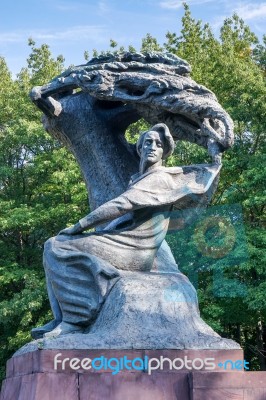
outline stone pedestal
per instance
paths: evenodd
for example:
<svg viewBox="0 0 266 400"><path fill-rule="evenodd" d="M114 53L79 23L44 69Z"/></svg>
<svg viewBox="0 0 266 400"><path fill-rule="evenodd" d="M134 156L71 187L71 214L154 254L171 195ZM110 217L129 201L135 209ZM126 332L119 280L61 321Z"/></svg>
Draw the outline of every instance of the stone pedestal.
<svg viewBox="0 0 266 400"><path fill-rule="evenodd" d="M243 360L243 350L39 350L11 358L8 362L6 378L3 383L0 400L7 400L134 400L233 400L266 400L266 372L244 372L240 365ZM149 372L147 368L143 370L126 369L124 361L124 367L119 373L114 374L114 367L105 369L100 363L113 358L125 360L125 356L131 361L136 358L143 360L148 360L155 369ZM91 359L98 358L94 368L87 369L92 363L83 359ZM162 364L161 370L154 359L160 360ZM140 367L140 360L135 365ZM116 365L113 359L111 365Z"/></svg>

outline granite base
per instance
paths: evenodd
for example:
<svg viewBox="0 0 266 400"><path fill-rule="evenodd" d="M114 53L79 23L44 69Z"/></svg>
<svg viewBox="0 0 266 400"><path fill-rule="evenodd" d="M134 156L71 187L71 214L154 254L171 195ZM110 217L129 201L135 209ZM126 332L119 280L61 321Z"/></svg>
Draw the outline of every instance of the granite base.
<svg viewBox="0 0 266 400"><path fill-rule="evenodd" d="M116 400L234 400L266 400L266 372L252 372L244 371L241 367L243 359L243 350L39 350L11 358L7 363L6 378L3 383L0 400ZM125 355L128 360L141 359L134 365L140 367L140 360L156 358L163 361L163 368L148 372L147 368L143 370L131 370L125 368L115 375L113 367L117 362L112 361L111 368L104 368L104 359L116 358L124 360ZM99 359L94 368L87 369L92 363L82 363L82 359ZM215 367L210 370L210 359L214 359ZM153 360L151 365L155 368L158 362ZM205 360L203 367L201 360Z"/></svg>

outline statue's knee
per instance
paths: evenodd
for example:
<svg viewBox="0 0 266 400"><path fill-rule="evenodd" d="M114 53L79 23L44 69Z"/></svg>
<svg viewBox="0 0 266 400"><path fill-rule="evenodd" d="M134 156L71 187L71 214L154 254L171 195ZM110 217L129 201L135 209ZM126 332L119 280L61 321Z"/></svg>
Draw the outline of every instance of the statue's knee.
<svg viewBox="0 0 266 400"><path fill-rule="evenodd" d="M53 238L49 238L44 244L44 253L51 248L52 245L55 239L55 237L51 237Z"/></svg>

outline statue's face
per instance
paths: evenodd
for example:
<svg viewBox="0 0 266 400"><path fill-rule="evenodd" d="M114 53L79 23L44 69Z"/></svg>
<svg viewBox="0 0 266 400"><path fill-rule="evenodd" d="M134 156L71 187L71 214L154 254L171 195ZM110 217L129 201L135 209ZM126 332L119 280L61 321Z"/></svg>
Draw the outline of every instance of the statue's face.
<svg viewBox="0 0 266 400"><path fill-rule="evenodd" d="M142 147L141 156L142 159L150 164L154 164L162 160L163 154L164 148L163 150L164 144L163 135L155 131L150 131L146 133L143 143Z"/></svg>

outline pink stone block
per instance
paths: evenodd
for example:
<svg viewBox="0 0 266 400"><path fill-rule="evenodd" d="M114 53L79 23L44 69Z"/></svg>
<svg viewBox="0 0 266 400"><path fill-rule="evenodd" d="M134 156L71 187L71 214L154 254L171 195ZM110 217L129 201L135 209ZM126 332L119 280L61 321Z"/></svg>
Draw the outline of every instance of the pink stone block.
<svg viewBox="0 0 266 400"><path fill-rule="evenodd" d="M118 375L105 374L87 375L80 376L80 398L83 400L104 400L102 399L114 400L190 400L187 373L181 372L177 374L173 373L164 374L158 373L149 376L148 374L144 373L135 374L121 373Z"/></svg>
<svg viewBox="0 0 266 400"><path fill-rule="evenodd" d="M191 400L244 400L244 393L242 389L219 389L209 389L205 388L207 389L198 389L193 391L191 398Z"/></svg>
<svg viewBox="0 0 266 400"><path fill-rule="evenodd" d="M193 372L190 377L191 393L191 399L196 400L266 400L266 372L232 372L228 373L224 372Z"/></svg>
<svg viewBox="0 0 266 400"><path fill-rule="evenodd" d="M160 356L171 359L188 357L190 359L212 357L223 362L227 359L238 360L243 360L242 351L190 350L41 350L15 357L7 362L7 377L3 382L0 400L136 400L266 400L266 372L223 371L219 369L212 371L169 370L166 363L164 370L155 369L149 376L148 371L123 370L116 374L111 369L97 371L91 370L72 370L68 362L64 371L54 370L54 358L56 354L61 353L61 359L66 358L91 359L103 356L109 359L113 357L122 358L126 355L128 359L151 357L160 358Z"/></svg>
<svg viewBox="0 0 266 400"><path fill-rule="evenodd" d="M255 372L247 371L245 372L232 372L228 373L224 372L192 372L191 377L192 383L194 388L202 388L215 386L217 388L222 388L226 387L231 388L261 388L266 388L266 372L261 371Z"/></svg>
<svg viewBox="0 0 266 400"><path fill-rule="evenodd" d="M78 400L78 376L75 374L59 374L41 373L39 374L30 374L6 379L3 385L1 395L1 400L74 400Z"/></svg>
<svg viewBox="0 0 266 400"><path fill-rule="evenodd" d="M260 389L255 388L251 389L246 389L244 392L244 400L265 400L266 398L266 389Z"/></svg>

